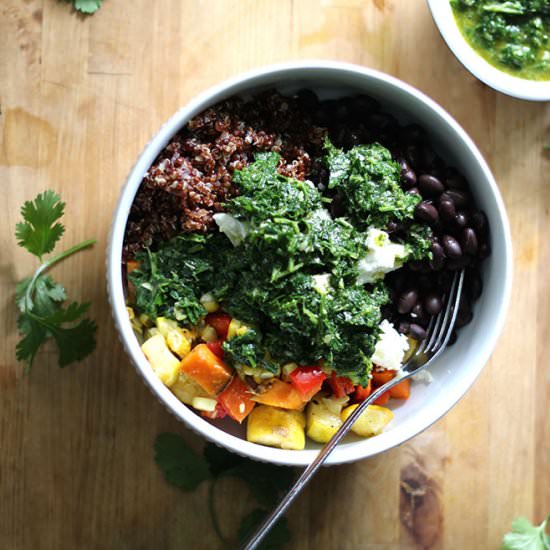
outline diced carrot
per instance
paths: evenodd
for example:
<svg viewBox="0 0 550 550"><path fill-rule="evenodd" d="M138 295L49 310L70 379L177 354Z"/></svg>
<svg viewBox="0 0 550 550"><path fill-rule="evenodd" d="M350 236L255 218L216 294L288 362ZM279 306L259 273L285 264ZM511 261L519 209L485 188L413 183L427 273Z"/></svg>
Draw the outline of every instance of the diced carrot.
<svg viewBox="0 0 550 550"><path fill-rule="evenodd" d="M365 400L371 393L372 389L371 381L369 380L367 387L363 387L359 385L356 386L355 391L353 396L355 401L356 401L360 402Z"/></svg>
<svg viewBox="0 0 550 550"><path fill-rule="evenodd" d="M238 376L234 376L232 381L223 391L219 396L219 401L227 412L230 417L240 423L245 419L255 406L256 402L252 400L252 394L247 384L241 380Z"/></svg>
<svg viewBox="0 0 550 550"><path fill-rule="evenodd" d="M392 398L401 399L408 399L410 395L410 380L408 379L397 384L389 390L389 392Z"/></svg>
<svg viewBox="0 0 550 550"><path fill-rule="evenodd" d="M185 373L190 378L196 382L207 392L212 395L216 395L223 390L230 380L232 376L232 369L225 364L221 359L210 350L206 344L199 344L194 348L183 359L180 364L181 371Z"/></svg>
<svg viewBox="0 0 550 550"><path fill-rule="evenodd" d="M381 406L382 406L386 405L389 401L391 396L389 391L387 391L384 393L374 401L374 404Z"/></svg>
<svg viewBox="0 0 550 550"><path fill-rule="evenodd" d="M253 400L258 403L286 409L301 410L304 406L304 402L300 393L292 384L283 381L279 379L274 379L267 391L253 396Z"/></svg>
<svg viewBox="0 0 550 550"><path fill-rule="evenodd" d="M395 377L395 371L387 370L381 371L372 371L372 382L375 387L380 386L388 382Z"/></svg>

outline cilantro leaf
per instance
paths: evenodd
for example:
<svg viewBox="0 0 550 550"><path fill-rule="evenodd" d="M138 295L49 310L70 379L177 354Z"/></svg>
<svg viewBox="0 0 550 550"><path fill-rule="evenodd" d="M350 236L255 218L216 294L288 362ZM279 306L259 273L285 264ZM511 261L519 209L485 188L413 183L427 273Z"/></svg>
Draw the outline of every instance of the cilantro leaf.
<svg viewBox="0 0 550 550"><path fill-rule="evenodd" d="M46 328L38 322L34 320L28 315L22 314L17 321L19 332L24 336L18 343L16 347L16 358L20 361L26 361L30 369L40 346L48 339L48 334Z"/></svg>
<svg viewBox="0 0 550 550"><path fill-rule="evenodd" d="M212 443L207 443L202 454L208 463L211 474L216 477L235 467L245 459L237 454L231 453L224 449Z"/></svg>
<svg viewBox="0 0 550 550"><path fill-rule="evenodd" d="M261 550L276 550L280 549L290 541L290 534L286 517L282 517L273 527L262 542L258 547ZM245 542L255 529L267 515L267 511L260 509L256 509L242 519L238 532L238 538L241 544Z"/></svg>
<svg viewBox="0 0 550 550"><path fill-rule="evenodd" d="M210 474L207 462L190 449L182 437L173 433L162 433L155 439L155 460L157 464L162 471L165 479L168 483L185 491L190 491L195 489L201 482L210 478Z"/></svg>
<svg viewBox="0 0 550 550"><path fill-rule="evenodd" d="M294 472L292 468L254 461L229 452L212 444L208 444L204 450L204 456L214 477L234 477L244 481L255 498L263 506L271 506L276 503L281 493L289 488L294 478Z"/></svg>
<svg viewBox="0 0 550 550"><path fill-rule="evenodd" d="M95 347L95 333L97 329L95 322L89 319L82 319L89 307L88 303L81 304L73 302L63 309L63 304L67 298L64 287L44 273L52 266L71 255L93 244L95 240L87 240L43 262L32 277L25 278L16 285L15 300L20 313L17 323L19 331L22 337L16 347L16 356L18 360L26 361L30 368L41 345L49 339L55 339L59 352L59 366L63 367L73 362L81 360L92 352ZM64 212L65 204L55 192L49 190L40 194L32 201L26 201L21 209L24 221L16 224L16 236L18 244L42 260L42 255L52 251L65 229L59 221Z"/></svg>
<svg viewBox="0 0 550 550"><path fill-rule="evenodd" d="M35 201L26 201L20 210L23 217L24 221L16 224L16 237L18 240L18 245L24 247L30 252L41 259L44 254L52 251L56 243L64 232L64 228L62 224L54 222L63 216L65 204L55 192L48 190L36 196Z"/></svg>
<svg viewBox="0 0 550 550"><path fill-rule="evenodd" d="M512 531L506 534L503 539L501 550L550 550L550 538L545 532L547 523L550 519L549 514L539 527L533 526L529 520L523 517L519 517L514 520L512 524Z"/></svg>
<svg viewBox="0 0 550 550"><path fill-rule="evenodd" d="M73 5L74 9L82 13L87 15L95 13L101 6L104 0L64 0L65 2Z"/></svg>

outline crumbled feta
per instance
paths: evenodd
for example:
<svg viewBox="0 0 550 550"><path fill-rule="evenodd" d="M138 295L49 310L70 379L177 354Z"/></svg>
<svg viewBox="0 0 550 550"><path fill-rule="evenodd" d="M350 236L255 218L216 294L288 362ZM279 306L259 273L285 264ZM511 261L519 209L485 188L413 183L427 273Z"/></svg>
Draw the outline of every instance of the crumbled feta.
<svg viewBox="0 0 550 550"><path fill-rule="evenodd" d="M323 295L328 294L330 287L330 273L323 274L312 275L313 281L313 288L318 292Z"/></svg>
<svg viewBox="0 0 550 550"><path fill-rule="evenodd" d="M218 213L213 215L213 219L218 226L220 231L224 233L235 247L240 245L246 237L248 233L248 227L246 223L241 222L228 213Z"/></svg>
<svg viewBox="0 0 550 550"><path fill-rule="evenodd" d="M372 360L375 365L391 370L399 370L402 364L403 359L406 352L409 348L409 344L406 336L398 332L389 321L383 320L380 325L381 333L376 344Z"/></svg>
<svg viewBox="0 0 550 550"><path fill-rule="evenodd" d="M433 382L433 375L426 369L423 370L413 375L412 378L414 381L426 384L429 384Z"/></svg>
<svg viewBox="0 0 550 550"><path fill-rule="evenodd" d="M372 283L383 278L385 274L400 267L407 255L405 246L401 244L391 242L388 234L384 231L374 228L370 228L367 233L367 253L358 263L358 269L359 273L357 281L359 284Z"/></svg>

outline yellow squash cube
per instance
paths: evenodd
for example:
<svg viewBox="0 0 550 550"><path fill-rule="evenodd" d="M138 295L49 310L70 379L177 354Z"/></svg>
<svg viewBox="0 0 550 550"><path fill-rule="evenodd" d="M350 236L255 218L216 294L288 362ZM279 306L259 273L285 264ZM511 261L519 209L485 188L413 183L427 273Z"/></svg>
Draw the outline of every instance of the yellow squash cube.
<svg viewBox="0 0 550 550"><path fill-rule="evenodd" d="M195 398L206 398L210 396L200 385L190 378L184 373L180 372L175 382L170 388L179 400L188 405L192 405Z"/></svg>
<svg viewBox="0 0 550 550"><path fill-rule="evenodd" d="M342 421L340 416L342 409L348 398L338 398L316 397L307 405L307 435L313 440L320 443L324 443L328 442L341 425Z"/></svg>
<svg viewBox="0 0 550 550"><path fill-rule="evenodd" d="M366 410L362 413L352 426L351 430L358 435L364 437L371 437L380 434L388 423L392 420L394 416L392 411L387 408L375 405L369 405ZM359 406L355 404L345 408L342 412L341 417L342 421L346 420L352 412Z"/></svg>
<svg viewBox="0 0 550 550"><path fill-rule="evenodd" d="M156 334L144 342L141 348L155 372L160 379L166 386L170 387L176 382L179 372L180 366L180 362L178 358L174 356L168 347L164 338L161 334Z"/></svg>
<svg viewBox="0 0 550 550"><path fill-rule="evenodd" d="M248 417L247 426L247 440L254 443L293 450L302 450L305 446L305 418L302 412L294 410L287 410L264 405L258 405L252 411Z"/></svg>

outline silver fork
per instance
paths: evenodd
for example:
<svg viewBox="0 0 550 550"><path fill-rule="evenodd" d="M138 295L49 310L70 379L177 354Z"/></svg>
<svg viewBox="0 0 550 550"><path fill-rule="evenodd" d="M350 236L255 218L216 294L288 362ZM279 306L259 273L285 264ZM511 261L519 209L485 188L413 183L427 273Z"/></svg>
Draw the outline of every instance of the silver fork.
<svg viewBox="0 0 550 550"><path fill-rule="evenodd" d="M291 488L273 511L263 522L249 539L246 544L242 546L242 550L255 550L267 534L281 516L304 488L341 440L348 432L353 424L370 403L397 384L425 369L440 355L446 346L454 328L464 281L464 270L455 273L452 283L446 297L445 306L438 315L431 318L427 332L427 336L422 343L401 369L400 374L382 386L378 388L354 410L333 436L325 445L314 460L302 473Z"/></svg>

